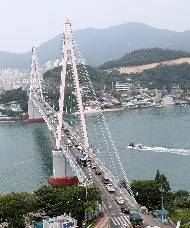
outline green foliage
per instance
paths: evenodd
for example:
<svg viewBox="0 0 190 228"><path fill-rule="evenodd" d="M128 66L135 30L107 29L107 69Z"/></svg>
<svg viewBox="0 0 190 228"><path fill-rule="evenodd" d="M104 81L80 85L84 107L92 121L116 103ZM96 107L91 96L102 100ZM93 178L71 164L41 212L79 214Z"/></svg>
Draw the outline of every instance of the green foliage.
<svg viewBox="0 0 190 228"><path fill-rule="evenodd" d="M160 173L158 169L154 180L134 180L131 185L131 187L138 203L144 205L149 209L153 210L157 209L161 209L161 201L162 195L163 193L164 207L164 208L168 210L170 213L170 218L176 223L178 222L176 221L181 221L181 225L183 225L179 227L188 227L188 224L187 224L190 220L190 207L189 192L185 190L180 190L176 192L170 192L170 186L165 175L161 174Z"/></svg>
<svg viewBox="0 0 190 228"><path fill-rule="evenodd" d="M27 92L26 90L22 90L22 88L19 88L17 89L5 91L2 93L1 94L0 99L0 103L4 103L5 104L13 101L17 101L20 105L23 111L26 112L27 112L28 108L28 99Z"/></svg>
<svg viewBox="0 0 190 228"><path fill-rule="evenodd" d="M189 226L188 222L190 221L190 208L175 208L175 210L170 216L170 217L172 220L173 221L176 223L178 222L176 221L181 221L181 223L180 227L184 228L188 228Z"/></svg>
<svg viewBox="0 0 190 228"><path fill-rule="evenodd" d="M150 209L157 209L158 207L161 208L161 199L163 193L164 198L164 202L165 202L169 201L170 197L170 193L169 193L171 189L170 188L169 182L168 182L166 177L162 174L161 175L158 169L156 175L155 180L136 180L132 182L131 187L133 191L136 196L137 202L138 202L143 205ZM164 190L163 192L160 190Z"/></svg>
<svg viewBox="0 0 190 228"><path fill-rule="evenodd" d="M20 228L25 227L25 216L30 212L32 212L36 210L37 208L36 199L33 194L27 193L28 192L14 193L13 191L13 193L3 196L0 197L0 223L5 222L6 222L10 225L7 227L12 228L18 227Z"/></svg>
<svg viewBox="0 0 190 228"><path fill-rule="evenodd" d="M141 85L150 89L164 89L164 85L167 90L171 90L172 83L173 84L179 84L181 88L181 89L186 90L190 89L190 64L186 63L182 63L184 64L172 65L159 65L156 67L151 69L145 70L142 72L129 74L130 77L135 81L141 84Z"/></svg>
<svg viewBox="0 0 190 228"><path fill-rule="evenodd" d="M19 227L20 228L25 228L25 216L29 217L29 213L37 211L45 212L50 217L62 215L65 213L69 214L71 212L73 217L75 217L79 222L84 219L85 211L90 213L97 209L97 202L100 203L102 201L100 193L98 189L94 187L85 188L76 186L60 187L44 186L37 190L32 194L24 192L18 193L13 193L3 196L0 195L0 224L4 222L8 222L8 227L13 228ZM86 189L88 194L86 196Z"/></svg>
<svg viewBox="0 0 190 228"><path fill-rule="evenodd" d="M146 64L155 63L156 63L168 60L172 60L184 57L190 57L190 53L189 52L181 51L177 51L168 49L154 48L148 48L146 49L142 49L136 50L125 55L121 58L117 60L110 61L105 63L101 66L99 67L102 69L111 69L121 67L138 66Z"/></svg>
<svg viewBox="0 0 190 228"><path fill-rule="evenodd" d="M96 209L96 203L94 202L101 202L101 198L100 193L96 188L92 187L88 188L87 193L87 199L86 196L86 188L82 187L75 186L61 187L51 187L45 186L35 191L35 195L37 196L38 201L38 209L45 212L47 215L52 216L62 215L64 213L68 213L72 212L72 216L76 218L77 220L81 221L84 217L85 210L90 211Z"/></svg>

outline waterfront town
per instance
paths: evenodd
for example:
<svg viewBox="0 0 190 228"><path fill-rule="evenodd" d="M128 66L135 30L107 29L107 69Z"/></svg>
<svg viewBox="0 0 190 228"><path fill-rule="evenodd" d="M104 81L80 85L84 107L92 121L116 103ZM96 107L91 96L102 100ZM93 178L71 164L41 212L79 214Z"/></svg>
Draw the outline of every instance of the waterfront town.
<svg viewBox="0 0 190 228"><path fill-rule="evenodd" d="M142 86L131 81L131 78L128 78L125 83L115 82L112 83L112 90L108 92L105 87L102 91L100 95L99 100L91 100L90 97L83 103L85 113L97 112L102 111L110 111L126 109L142 108L157 107L163 107L169 105L175 105L186 106L190 101L190 93L187 91L181 90L179 84L172 84L170 93L164 88L161 90L153 89L155 90L150 90L147 88L143 88ZM0 93L4 91L17 89L22 87L22 90L28 90L30 81L30 70L6 69L2 69L0 72ZM14 100L5 104L0 104L0 120L9 120L11 118L1 112L7 111L11 111L17 113L22 113L23 111L19 103ZM39 70L43 73L60 65L60 63L56 60L55 62L51 61L48 62ZM81 91L82 96L87 95L88 88L82 86ZM27 117L27 112L22 114Z"/></svg>

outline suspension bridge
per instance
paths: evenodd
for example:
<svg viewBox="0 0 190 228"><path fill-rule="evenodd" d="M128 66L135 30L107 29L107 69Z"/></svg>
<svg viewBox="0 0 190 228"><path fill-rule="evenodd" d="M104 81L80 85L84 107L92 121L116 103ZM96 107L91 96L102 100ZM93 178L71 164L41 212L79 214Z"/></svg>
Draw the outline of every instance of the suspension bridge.
<svg viewBox="0 0 190 228"><path fill-rule="evenodd" d="M93 87L87 71L82 59L80 52L77 52L77 48L71 26L71 23L67 21L65 24L65 28L63 38L63 49L62 56L59 107L58 113L45 98L43 88L43 78L40 72L35 48L32 48L32 55L31 74L29 95L28 108L29 117L28 122L38 122L45 121L51 133L52 138L55 139L55 147L52 151L53 161L53 174L50 178L50 184L57 185L81 184L86 186L91 182L100 189L103 197L103 203L110 217L110 221L111 227L131 227L131 223L126 215L122 214L119 206L115 201L115 196L122 196L128 206L132 209L138 210L140 206L138 205L132 192L118 152L116 148L104 116L101 111L97 123L100 123L100 132L95 124L94 129L96 135L105 139L105 154L111 159L111 167L106 167L105 162L96 155L90 145L88 135L82 98L83 98L81 87L81 83L91 91L91 95L94 99L98 100L96 93ZM73 85L70 89L72 90L72 94L75 94L76 102L80 115L81 136L79 136L65 120L64 106L65 102L66 78L69 78L70 83L72 81ZM109 180L115 188L115 193L109 193L102 181L102 176L107 176ZM87 159L87 165L82 164L75 158L84 155ZM127 191L125 188L121 187L118 172L120 172L120 175L127 185ZM101 171L101 175L96 175L91 164L90 163L95 165L96 169ZM153 218L152 221L147 221L147 224L151 225L155 225L155 221Z"/></svg>

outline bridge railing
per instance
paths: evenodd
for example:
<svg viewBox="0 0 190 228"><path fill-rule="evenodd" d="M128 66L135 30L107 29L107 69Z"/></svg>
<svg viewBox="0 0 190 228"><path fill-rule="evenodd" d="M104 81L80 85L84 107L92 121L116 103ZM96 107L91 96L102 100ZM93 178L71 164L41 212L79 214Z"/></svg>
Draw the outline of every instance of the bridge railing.
<svg viewBox="0 0 190 228"><path fill-rule="evenodd" d="M86 182L84 181L87 179L83 172L81 168L77 165L76 160L69 151L68 148L68 146L62 145L63 147L62 146L62 151L67 161L70 165L71 168L77 177L80 183Z"/></svg>

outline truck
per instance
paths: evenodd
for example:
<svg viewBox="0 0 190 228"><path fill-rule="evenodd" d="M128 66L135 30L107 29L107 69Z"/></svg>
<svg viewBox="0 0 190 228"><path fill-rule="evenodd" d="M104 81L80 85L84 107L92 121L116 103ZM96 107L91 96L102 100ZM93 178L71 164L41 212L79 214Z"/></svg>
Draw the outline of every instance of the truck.
<svg viewBox="0 0 190 228"><path fill-rule="evenodd" d="M81 165L82 167L87 166L87 160L85 156L81 154L78 154L76 157L77 163Z"/></svg>
<svg viewBox="0 0 190 228"><path fill-rule="evenodd" d="M142 227L143 220L140 215L139 215L137 211L130 210L129 217L131 222L134 228L135 227Z"/></svg>

